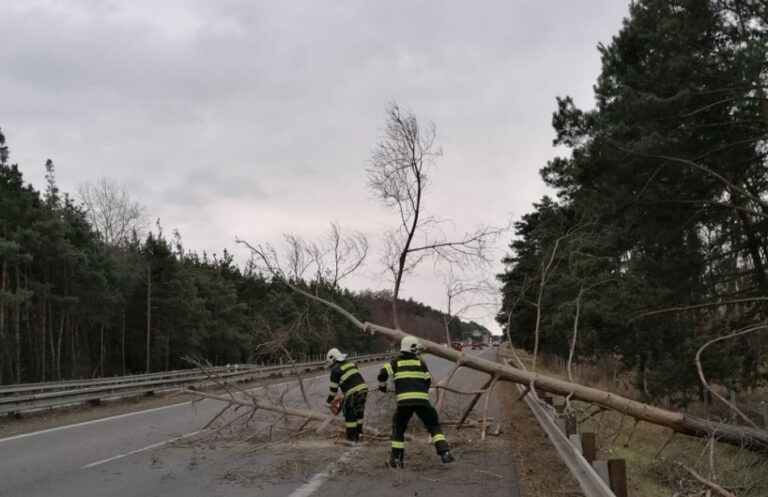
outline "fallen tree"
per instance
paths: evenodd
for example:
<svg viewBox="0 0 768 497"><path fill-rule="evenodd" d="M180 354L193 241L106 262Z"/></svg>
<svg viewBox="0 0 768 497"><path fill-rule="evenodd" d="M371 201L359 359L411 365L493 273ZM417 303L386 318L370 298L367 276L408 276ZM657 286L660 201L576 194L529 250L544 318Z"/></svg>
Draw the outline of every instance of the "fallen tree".
<svg viewBox="0 0 768 497"><path fill-rule="evenodd" d="M768 431L757 428L713 422L683 413L671 411L633 400L605 391L535 373L473 356L467 356L456 350L422 338L421 341L426 352L454 362L461 367L468 367L491 375L490 382L507 381L522 384L536 390L540 390L592 403L601 407L614 410L634 418L636 423L642 421L670 428L678 433L703 438L713 438L734 445L768 453ZM361 321L350 312L336 304L305 291L286 278L264 251L257 248L242 240L237 240L251 250L267 271L294 291L339 313L363 332L384 337L397 344L407 334L400 330Z"/></svg>
<svg viewBox="0 0 768 497"><path fill-rule="evenodd" d="M724 442L768 453L768 431L747 427L716 423L682 413L667 410L636 401L605 391L523 370L474 356L468 356L461 352L424 339L420 339L426 352L454 362L462 366L485 372L499 380L534 386L538 390L571 397L621 412L640 421L644 421L670 428L679 433L699 437L714 437ZM393 341L398 341L407 334L404 332L365 322L361 328L369 333L386 337Z"/></svg>

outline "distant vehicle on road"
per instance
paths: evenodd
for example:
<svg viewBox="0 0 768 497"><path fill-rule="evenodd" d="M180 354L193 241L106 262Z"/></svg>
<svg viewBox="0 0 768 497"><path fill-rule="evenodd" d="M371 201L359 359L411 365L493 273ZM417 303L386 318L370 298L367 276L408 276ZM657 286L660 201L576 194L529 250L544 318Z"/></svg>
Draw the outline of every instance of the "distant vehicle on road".
<svg viewBox="0 0 768 497"><path fill-rule="evenodd" d="M478 349L482 350L484 343L484 339L483 335L479 332L476 331L472 333L471 340L471 349L473 350Z"/></svg>
<svg viewBox="0 0 768 497"><path fill-rule="evenodd" d="M497 340L493 340L492 342L492 346L495 347L499 347L500 345L499 341Z"/></svg>
<svg viewBox="0 0 768 497"><path fill-rule="evenodd" d="M453 348L458 351L462 351L463 350L463 346L462 342L461 342L456 341L451 343L452 348Z"/></svg>

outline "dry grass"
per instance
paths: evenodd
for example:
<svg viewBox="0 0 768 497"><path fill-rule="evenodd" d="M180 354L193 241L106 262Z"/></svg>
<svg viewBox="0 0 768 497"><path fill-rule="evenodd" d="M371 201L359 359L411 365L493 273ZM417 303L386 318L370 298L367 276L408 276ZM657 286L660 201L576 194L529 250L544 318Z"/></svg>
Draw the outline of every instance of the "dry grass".
<svg viewBox="0 0 768 497"><path fill-rule="evenodd" d="M698 438L677 434L670 439L672 430L648 423L640 423L635 427L635 420L613 411L604 411L592 416L587 415L597 411L596 406L573 400L570 407L578 413L579 432L596 432L600 457L626 459L629 492L631 496L655 497L704 495L704 488L677 464L682 463L741 497L768 497L768 458L745 449ZM642 401L641 393L633 388L629 379L621 374L609 365L604 369L599 365L579 365L574 368L574 381ZM563 379L568 379L562 360L545 359L537 368L539 372ZM710 410L710 419L729 419L729 410L722 406L712 406ZM762 392L752 391L750 404L745 404L746 397L739 399L740 406L747 405L754 415ZM688 413L700 416L705 412L700 402L688 406ZM565 398L555 396L554 404L565 404ZM523 357L524 362L531 360Z"/></svg>

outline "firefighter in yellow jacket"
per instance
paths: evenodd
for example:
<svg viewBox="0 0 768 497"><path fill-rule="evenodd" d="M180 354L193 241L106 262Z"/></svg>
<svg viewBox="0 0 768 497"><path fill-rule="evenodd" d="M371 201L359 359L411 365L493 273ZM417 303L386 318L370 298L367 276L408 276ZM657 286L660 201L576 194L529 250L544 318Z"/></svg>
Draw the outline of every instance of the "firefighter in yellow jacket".
<svg viewBox="0 0 768 497"><path fill-rule="evenodd" d="M326 364L331 367L329 393L326 402L331 405L340 388L344 396L343 409L346 426L346 439L352 441L359 441L362 431L367 392L367 386L353 361L347 359L347 355L342 353L337 348L331 348L326 355Z"/></svg>
<svg viewBox="0 0 768 497"><path fill-rule="evenodd" d="M379 390L385 392L387 379L391 377L394 384L397 403L397 408L393 418L392 444L388 466L395 468L402 468L404 456L404 436L409 421L414 413L421 419L432 438L436 451L444 463L454 462L454 458L450 451L438 419L438 414L429 401L429 388L431 384L431 377L425 362L418 355L422 346L416 337L407 336L401 340L401 354L383 367L378 376Z"/></svg>

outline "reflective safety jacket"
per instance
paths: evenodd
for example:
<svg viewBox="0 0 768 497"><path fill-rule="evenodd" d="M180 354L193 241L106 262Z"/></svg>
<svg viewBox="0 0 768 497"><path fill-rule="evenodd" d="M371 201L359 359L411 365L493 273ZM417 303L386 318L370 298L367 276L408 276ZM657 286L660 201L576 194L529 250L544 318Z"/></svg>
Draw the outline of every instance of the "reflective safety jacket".
<svg viewBox="0 0 768 497"><path fill-rule="evenodd" d="M393 378L398 405L420 405L429 404L429 390L431 383L431 376L425 362L415 354L407 352L401 352L400 356L392 360L383 367L378 375L379 387L386 387L386 382L389 377Z"/></svg>
<svg viewBox="0 0 768 497"><path fill-rule="evenodd" d="M366 383L353 362L349 360L343 360L345 361L335 362L331 369L329 389L329 396L335 396L340 388L345 395L360 391L366 391L367 387Z"/></svg>

